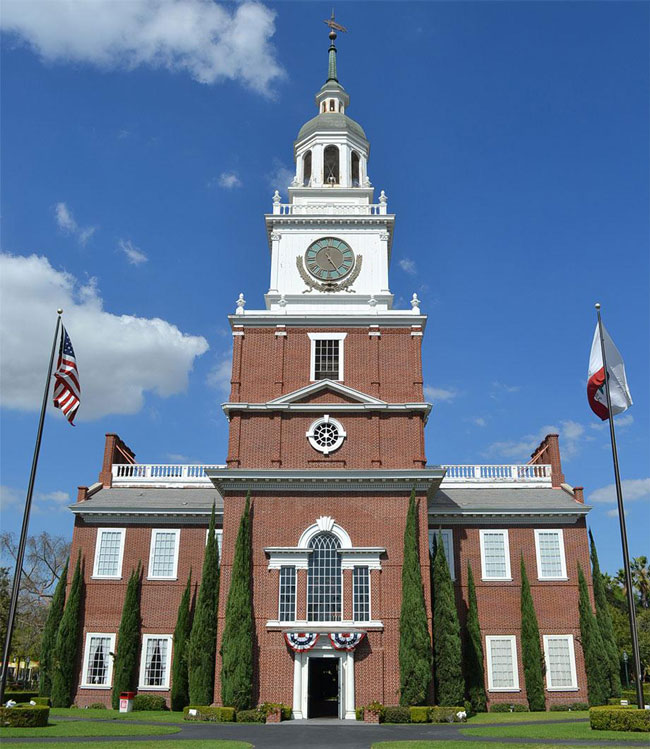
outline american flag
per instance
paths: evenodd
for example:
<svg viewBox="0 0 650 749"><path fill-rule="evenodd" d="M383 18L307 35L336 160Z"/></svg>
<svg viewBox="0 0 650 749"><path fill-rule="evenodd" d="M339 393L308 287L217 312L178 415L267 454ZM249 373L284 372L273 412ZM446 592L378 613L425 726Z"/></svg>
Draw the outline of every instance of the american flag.
<svg viewBox="0 0 650 749"><path fill-rule="evenodd" d="M62 411L72 426L80 403L80 388L76 360L73 348L65 327L62 326L62 332L57 369L55 373L54 400L54 406Z"/></svg>

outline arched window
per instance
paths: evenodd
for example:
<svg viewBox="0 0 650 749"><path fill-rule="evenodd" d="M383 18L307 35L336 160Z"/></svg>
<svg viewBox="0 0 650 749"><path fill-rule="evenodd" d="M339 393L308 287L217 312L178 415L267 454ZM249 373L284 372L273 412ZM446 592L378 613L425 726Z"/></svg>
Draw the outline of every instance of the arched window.
<svg viewBox="0 0 650 749"><path fill-rule="evenodd" d="M324 150L324 184L333 185L339 184L339 148L333 145L329 145Z"/></svg>
<svg viewBox="0 0 650 749"><path fill-rule="evenodd" d="M312 155L310 150L303 157L303 185L308 186L310 182L312 170Z"/></svg>
<svg viewBox="0 0 650 749"><path fill-rule="evenodd" d="M360 184L360 162L359 155L356 151L352 151L351 158L351 182L353 187L358 187Z"/></svg>
<svg viewBox="0 0 650 749"><path fill-rule="evenodd" d="M335 111L335 100L330 100L330 111L333 112Z"/></svg>
<svg viewBox="0 0 650 749"><path fill-rule="evenodd" d="M313 537L309 544L312 552L309 557L308 566L307 621L340 621L342 617L341 589L342 585L341 557L337 550L341 547L339 539L331 533L320 533Z"/></svg>
<svg viewBox="0 0 650 749"><path fill-rule="evenodd" d="M325 113L326 111L326 103L327 102L323 101L322 106L322 112Z"/></svg>

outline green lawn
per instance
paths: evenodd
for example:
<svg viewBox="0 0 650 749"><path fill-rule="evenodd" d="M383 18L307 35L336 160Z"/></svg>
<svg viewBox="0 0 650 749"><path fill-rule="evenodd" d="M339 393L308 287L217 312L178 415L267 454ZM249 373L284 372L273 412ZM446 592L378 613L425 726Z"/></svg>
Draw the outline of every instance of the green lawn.
<svg viewBox="0 0 650 749"><path fill-rule="evenodd" d="M245 742L224 740L173 740L173 749L253 749L253 745ZM110 741L110 749L160 749L160 742L143 740L135 742L129 741ZM79 749L80 745L78 742L56 742L51 745L57 749ZM42 749L46 744L27 742L18 744L22 749ZM108 747L108 742L101 742L104 744ZM474 742L471 742L469 749L473 746Z"/></svg>
<svg viewBox="0 0 650 749"><path fill-rule="evenodd" d="M536 721L552 721L565 720L588 719L589 715L588 711L551 711L547 712L480 713L467 720L468 725L479 724L504 723L516 723Z"/></svg>
<svg viewBox="0 0 650 749"><path fill-rule="evenodd" d="M463 741L390 741L388 742L379 742L372 745L371 749L486 749L486 745L489 749L553 749L553 746L548 744L526 744L489 742L488 746L485 742ZM602 747L583 745L572 747L569 745L562 745L562 749L602 749Z"/></svg>
<svg viewBox="0 0 650 749"><path fill-rule="evenodd" d="M50 712L51 719L57 717L74 718L80 720L96 719L100 720L139 720L156 722L175 723L183 723L183 712L161 711L140 711L128 713L121 713L117 710L107 709L59 708L52 708Z"/></svg>
<svg viewBox="0 0 650 749"><path fill-rule="evenodd" d="M488 737L511 738L551 739L609 740L623 743L627 741L635 741L642 742L648 740L648 734L640 732L600 731L593 731L588 723L560 723L545 725L541 724L533 725L487 726L472 728L464 728L459 732L468 737L477 737L481 736Z"/></svg>
<svg viewBox="0 0 650 749"><path fill-rule="evenodd" d="M69 737L129 736L134 735L161 735L179 733L180 727L160 725L144 725L121 722L77 721L58 721L52 719L47 727L23 728L16 728L6 727L0 728L0 739L24 737L32 738ZM57 742L56 747L61 746Z"/></svg>

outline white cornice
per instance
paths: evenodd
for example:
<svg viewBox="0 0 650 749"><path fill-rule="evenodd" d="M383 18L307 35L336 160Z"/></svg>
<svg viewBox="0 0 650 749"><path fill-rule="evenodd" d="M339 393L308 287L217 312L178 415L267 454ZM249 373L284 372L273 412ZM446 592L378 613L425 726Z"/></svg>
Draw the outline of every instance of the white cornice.
<svg viewBox="0 0 650 749"><path fill-rule="evenodd" d="M375 313L346 311L338 313L334 311L301 313L281 313L269 310L245 310L243 314L235 314L227 316L231 327L274 327L281 324L288 327L333 328L367 327L372 324L387 328L410 328L414 326L420 326L423 331L427 320L427 315L417 315L408 310L392 310Z"/></svg>
<svg viewBox="0 0 650 749"><path fill-rule="evenodd" d="M490 525L506 523L510 525L551 524L574 523L588 513L591 507L584 507L579 509L557 510L477 510L473 509L461 510L442 510L428 509L429 524L434 528L439 524L450 525Z"/></svg>
<svg viewBox="0 0 650 749"><path fill-rule="evenodd" d="M252 403L227 402L221 406L228 419L231 412L245 411L250 412L263 412L322 413L325 409L329 412L387 411L392 412L423 412L426 424L432 405L427 403L383 404L345 403L333 403L289 404Z"/></svg>
<svg viewBox="0 0 650 749"><path fill-rule="evenodd" d="M186 508L143 509L143 508L106 507L92 508L83 503L67 507L74 515L82 518L86 521L95 522L102 522L109 518L111 523L118 522L134 524L144 522L149 524L153 521L166 524L194 524L203 520L209 520L212 510L211 506L203 508L194 508L190 510ZM215 511L215 517L221 518L224 511L220 509Z"/></svg>
<svg viewBox="0 0 650 749"><path fill-rule="evenodd" d="M328 379L323 379L276 398L263 405L279 405L292 403L305 397L319 392L326 389L354 399L359 403L364 404L387 405L385 401L378 399L363 392L342 384L334 380Z"/></svg>

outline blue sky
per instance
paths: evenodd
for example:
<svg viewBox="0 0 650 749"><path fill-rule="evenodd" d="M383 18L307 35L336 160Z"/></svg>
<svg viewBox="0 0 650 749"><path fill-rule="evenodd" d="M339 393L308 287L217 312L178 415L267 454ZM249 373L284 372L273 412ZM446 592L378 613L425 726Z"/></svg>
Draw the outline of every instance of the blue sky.
<svg viewBox="0 0 650 749"><path fill-rule="evenodd" d="M315 114L313 96L326 77L328 4L316 3L215 5L207 0L76 3L70 17L59 0L6 2L3 14L2 223L2 528L18 531L57 305L61 304L78 358L85 398L74 430L52 408L47 418L31 529L71 535L73 519L64 508L78 486L96 481L106 432L118 432L143 462L223 462L228 428L219 406L226 397L231 339L226 320L241 290L250 308L261 307L268 284L269 260L262 216L276 187L285 195L292 167L292 143L302 123ZM427 396L436 403L426 432L429 463L523 463L549 427L559 430L567 482L584 486L603 566L613 572L621 565L608 430L588 409L584 384L595 319L593 303L600 300L609 331L624 357L635 406L617 419L620 462L627 504L631 555L647 554L650 507L648 348L648 5L641 3L346 2L337 7L338 19L350 30L339 38L339 74L351 98L349 114L363 125L372 144L369 177L397 215L390 280L398 307L416 291L429 318L423 349Z"/></svg>

